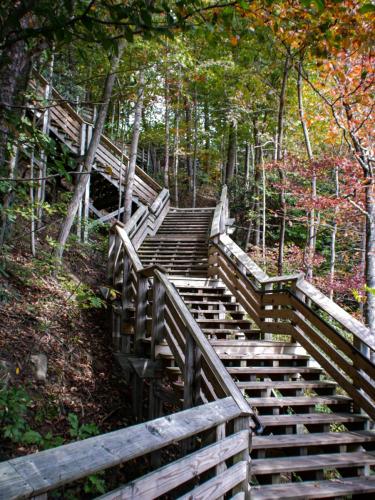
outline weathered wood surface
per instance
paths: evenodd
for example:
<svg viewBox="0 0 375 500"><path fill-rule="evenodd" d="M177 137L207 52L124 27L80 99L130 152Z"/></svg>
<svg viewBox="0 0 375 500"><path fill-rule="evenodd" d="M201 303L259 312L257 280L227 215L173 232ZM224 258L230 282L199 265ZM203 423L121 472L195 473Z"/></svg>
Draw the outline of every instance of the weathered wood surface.
<svg viewBox="0 0 375 500"><path fill-rule="evenodd" d="M247 477L248 465L245 461L241 461L229 468L225 471L211 479L207 481L190 492L180 497L179 500L215 500L228 492L244 481Z"/></svg>
<svg viewBox="0 0 375 500"><path fill-rule="evenodd" d="M178 460L144 476L123 487L117 489L100 497L101 500L150 500L155 499L203 473L207 470L248 448L248 440L249 430L237 433Z"/></svg>
<svg viewBox="0 0 375 500"><path fill-rule="evenodd" d="M231 397L213 402L152 421L41 452L0 463L0 497L9 500L26 498L44 493L57 487L160 449L177 441L185 439L230 420L237 418L241 413L237 405Z"/></svg>
<svg viewBox="0 0 375 500"><path fill-rule="evenodd" d="M169 298L179 312L185 323L186 328L188 329L198 347L202 353L202 356L210 368L212 374L222 385L224 389L236 402L241 410L244 414L255 415L222 363L214 350L193 317L177 291L166 277L156 270L155 275L164 286Z"/></svg>

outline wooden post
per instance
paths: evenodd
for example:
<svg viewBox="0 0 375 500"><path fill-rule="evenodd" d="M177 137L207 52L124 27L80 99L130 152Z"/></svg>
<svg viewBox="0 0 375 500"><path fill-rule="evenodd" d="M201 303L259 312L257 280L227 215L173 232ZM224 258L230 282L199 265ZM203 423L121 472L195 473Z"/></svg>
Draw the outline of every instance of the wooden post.
<svg viewBox="0 0 375 500"><path fill-rule="evenodd" d="M249 433L249 447L234 457L234 463L240 461L244 461L248 464L247 471L247 477L239 486L234 489L233 494L235 494L239 492L243 492L246 500L250 500L250 469L251 461L250 457L251 441L250 420L250 416L242 416L237 418L234 422L234 431L235 433L246 429Z"/></svg>
<svg viewBox="0 0 375 500"><path fill-rule="evenodd" d="M201 400L200 394L201 390L201 352L197 346L192 336L189 332L186 332L184 375L184 410L197 405L198 405Z"/></svg>
<svg viewBox="0 0 375 500"><path fill-rule="evenodd" d="M216 442L222 440L226 437L226 425L227 424L223 423L216 427ZM218 475L224 472L227 468L225 461L220 463L215 467L215 474ZM223 495L216 500L224 500L224 499Z"/></svg>
<svg viewBox="0 0 375 500"><path fill-rule="evenodd" d="M143 353L143 348L142 341L146 336L146 332L147 310L148 303L147 296L149 287L149 283L148 278L139 273L138 275L137 292L136 316L135 333L135 354L141 356Z"/></svg>
<svg viewBox="0 0 375 500"><path fill-rule="evenodd" d="M128 314L128 309L131 303L131 262L129 257L124 250L123 252L122 275L122 306L124 318L126 321Z"/></svg>

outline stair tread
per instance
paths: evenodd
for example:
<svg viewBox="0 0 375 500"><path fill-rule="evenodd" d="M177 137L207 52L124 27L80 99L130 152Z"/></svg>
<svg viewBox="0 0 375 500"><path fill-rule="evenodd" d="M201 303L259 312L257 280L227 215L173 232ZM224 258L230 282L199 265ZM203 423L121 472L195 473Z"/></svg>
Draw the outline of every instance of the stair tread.
<svg viewBox="0 0 375 500"><path fill-rule="evenodd" d="M302 500L318 498L327 498L345 495L367 493L375 492L375 476L365 476L367 477L344 478L320 481L312 481L262 486L253 487L251 491L252 495L252 500L279 500L283 499L288 500Z"/></svg>
<svg viewBox="0 0 375 500"><path fill-rule="evenodd" d="M252 459L252 473L255 475L260 474L281 473L293 471L314 470L328 468L340 468L356 466L362 464L375 464L375 454L370 452L362 451L357 452L339 453L332 453L292 457L278 458Z"/></svg>
<svg viewBox="0 0 375 500"><path fill-rule="evenodd" d="M337 403L349 403L353 400L346 396L337 395L333 396L321 396L305 397L301 396L285 397L268 397L250 398L246 398L249 404L254 407L271 406L280 407L284 407L298 405L307 406L312 405L323 404L327 405Z"/></svg>
<svg viewBox="0 0 375 500"><path fill-rule="evenodd" d="M343 432L325 432L319 433L293 434L261 436L253 436L252 445L252 450L265 449L283 448L292 447L296 447L328 445L338 445L354 443L375 442L375 432L369 431L347 431Z"/></svg>
<svg viewBox="0 0 375 500"><path fill-rule="evenodd" d="M290 354L268 353L247 353L243 354L239 353L220 353L219 356L222 359L236 359L247 360L251 361L264 359L265 360L306 360L310 359L310 355L294 354Z"/></svg>
<svg viewBox="0 0 375 500"><path fill-rule="evenodd" d="M312 373L320 373L324 370L320 369L322 368L301 366L299 367L262 367L252 367L227 367L227 371L232 375L247 374L256 374L263 375L270 374L268 375L277 374L285 374Z"/></svg>
<svg viewBox="0 0 375 500"><path fill-rule="evenodd" d="M331 387L336 387L338 383L331 381L312 380L292 381L266 381L244 381L236 382L236 385L241 389L246 389L271 388L277 389L282 388L289 389L298 388Z"/></svg>
<svg viewBox="0 0 375 500"><path fill-rule="evenodd" d="M291 425L302 424L334 423L338 423L368 421L367 417L359 414L343 413L328 413L312 412L312 413L285 415L263 415L259 417L263 426Z"/></svg>

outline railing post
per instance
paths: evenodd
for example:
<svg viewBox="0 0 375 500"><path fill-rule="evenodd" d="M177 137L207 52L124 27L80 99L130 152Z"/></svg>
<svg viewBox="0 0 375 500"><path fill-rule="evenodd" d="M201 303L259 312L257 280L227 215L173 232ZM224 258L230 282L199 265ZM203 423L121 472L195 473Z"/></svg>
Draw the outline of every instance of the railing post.
<svg viewBox="0 0 375 500"><path fill-rule="evenodd" d="M124 319L127 319L128 315L128 309L131 303L131 281L130 276L131 278L131 262L129 257L124 250L123 254L122 275L122 306L124 314Z"/></svg>
<svg viewBox="0 0 375 500"><path fill-rule="evenodd" d="M153 293L152 316L151 345L151 358L154 362L156 358L156 346L165 338L165 295L166 295L164 287L160 281L154 275ZM161 413L161 403L160 398L156 395L155 386L156 382L153 379L150 383L150 395L149 418L152 419L159 417Z"/></svg>
<svg viewBox="0 0 375 500"><path fill-rule="evenodd" d="M233 493L243 492L246 500L250 500L250 472L251 460L250 455L251 443L252 435L250 429L250 416L239 416L234 422L234 431L235 433L246 429L249 433L249 446L244 450L240 453L234 457L234 463L241 461L245 461L247 465L247 473L246 477L242 483L234 489Z"/></svg>
<svg viewBox="0 0 375 500"><path fill-rule="evenodd" d="M201 394L201 352L197 346L192 336L189 332L186 332L185 356L184 371L184 409L187 409L200 403L201 399L200 392Z"/></svg>
<svg viewBox="0 0 375 500"><path fill-rule="evenodd" d="M147 297L149 286L149 282L148 278L140 273L138 273L137 294L136 314L135 331L135 354L139 356L143 354L143 348L142 341L146 336L147 309L148 303Z"/></svg>

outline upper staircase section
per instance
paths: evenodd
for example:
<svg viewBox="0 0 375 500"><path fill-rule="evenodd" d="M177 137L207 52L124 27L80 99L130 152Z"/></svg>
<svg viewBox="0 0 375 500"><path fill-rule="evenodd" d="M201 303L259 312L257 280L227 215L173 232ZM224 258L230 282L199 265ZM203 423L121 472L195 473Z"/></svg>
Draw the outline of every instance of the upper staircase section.
<svg viewBox="0 0 375 500"><path fill-rule="evenodd" d="M158 265L164 268L170 275L180 275L200 277L207 276L208 266L208 239L213 213L213 209L206 208L200 209L187 209L171 208L159 228L156 234L145 239L138 251L139 256L143 264L147 266L152 265Z"/></svg>
<svg viewBox="0 0 375 500"><path fill-rule="evenodd" d="M60 141L68 147L71 152L78 157L84 155L86 151L91 138L93 125L85 120L53 87L50 91L50 100L46 103L47 111L43 110L43 103L45 99L45 89L49 84L39 73L34 72L30 85L36 96L37 102L29 106L30 112L35 112L38 119L42 117L44 112L48 112L49 118L49 125L48 130ZM125 185L127 166L129 160L122 150L107 137L102 135L95 159L94 169L98 171L102 176L117 187ZM134 195L145 205L151 206L163 188L145 172L140 167L136 166L133 191Z"/></svg>

